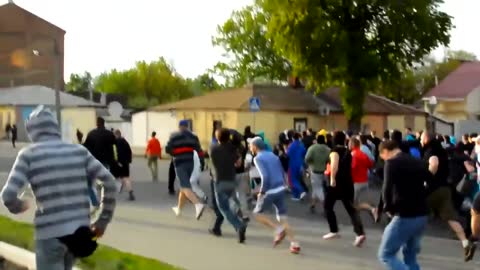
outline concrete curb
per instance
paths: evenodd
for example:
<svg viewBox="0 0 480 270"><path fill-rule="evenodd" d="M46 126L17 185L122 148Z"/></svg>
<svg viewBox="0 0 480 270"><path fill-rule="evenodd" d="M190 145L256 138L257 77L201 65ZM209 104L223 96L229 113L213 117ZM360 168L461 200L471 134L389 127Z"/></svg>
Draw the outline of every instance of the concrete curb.
<svg viewBox="0 0 480 270"><path fill-rule="evenodd" d="M8 261L18 266L27 268L29 270L36 270L35 261L35 254L29 251L9 244L4 242L0 242L0 257L4 258ZM74 267L73 270L81 270L78 268Z"/></svg>

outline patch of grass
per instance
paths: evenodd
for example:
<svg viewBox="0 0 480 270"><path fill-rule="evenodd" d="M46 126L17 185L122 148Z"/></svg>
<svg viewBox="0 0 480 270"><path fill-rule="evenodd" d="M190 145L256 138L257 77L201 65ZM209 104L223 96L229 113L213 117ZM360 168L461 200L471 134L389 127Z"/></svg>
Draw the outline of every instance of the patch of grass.
<svg viewBox="0 0 480 270"><path fill-rule="evenodd" d="M78 266L83 270L177 270L181 269L170 265L151 259L120 251L110 247L101 245L92 256L78 261ZM32 225L15 221L3 216L0 216L0 241L2 241L17 246L34 252L34 229Z"/></svg>

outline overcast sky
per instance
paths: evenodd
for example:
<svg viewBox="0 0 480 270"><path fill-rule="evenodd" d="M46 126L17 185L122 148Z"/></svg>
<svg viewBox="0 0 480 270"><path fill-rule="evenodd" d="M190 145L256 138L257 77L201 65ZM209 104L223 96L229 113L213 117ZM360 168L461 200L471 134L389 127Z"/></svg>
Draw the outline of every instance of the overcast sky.
<svg viewBox="0 0 480 270"><path fill-rule="evenodd" d="M66 30L65 45L65 70L67 81L70 74L89 71L94 75L113 68L126 69L139 60L153 60L161 56L167 58L181 74L187 77L194 77L210 68L220 59L221 51L211 46L211 36L215 34L217 25L226 20L233 11L253 2L253 0L139 0L132 1L118 0L84 0L80 1L68 0L13 0L16 4ZM480 24L480 0L446 0L443 9L453 17L456 28L452 31L451 48L471 51L480 57L480 40L477 29ZM442 55L443 49L439 49L434 53L438 56ZM8 0L0 0L1 5Z"/></svg>

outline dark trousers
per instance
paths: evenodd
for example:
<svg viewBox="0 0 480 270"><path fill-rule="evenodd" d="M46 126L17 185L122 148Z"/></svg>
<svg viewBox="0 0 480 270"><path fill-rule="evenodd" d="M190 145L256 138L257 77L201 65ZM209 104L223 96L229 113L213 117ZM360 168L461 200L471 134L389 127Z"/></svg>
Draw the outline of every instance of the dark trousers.
<svg viewBox="0 0 480 270"><path fill-rule="evenodd" d="M174 164L172 159L169 166L168 187L168 188L170 192L174 192L175 191L174 184L176 178L176 174Z"/></svg>
<svg viewBox="0 0 480 270"><path fill-rule="evenodd" d="M229 185L224 185L221 183L219 184L212 180L210 184L212 192L214 195L212 201L213 207L216 217L214 224L212 229L217 232L221 232L221 227L225 219L225 218L229 221L236 231L240 230L244 225L238 216L234 213L230 207L230 199L235 196L235 184L234 182Z"/></svg>
<svg viewBox="0 0 480 270"><path fill-rule="evenodd" d="M363 225L358 212L354 206L354 195L353 190L350 192L336 188L329 187L325 185L325 193L324 210L326 215L330 230L330 232L335 233L339 232L336 215L334 211L334 208L336 201L341 200L343 204L349 216L350 216L351 222L354 228L354 232L359 236L364 234L364 230Z"/></svg>

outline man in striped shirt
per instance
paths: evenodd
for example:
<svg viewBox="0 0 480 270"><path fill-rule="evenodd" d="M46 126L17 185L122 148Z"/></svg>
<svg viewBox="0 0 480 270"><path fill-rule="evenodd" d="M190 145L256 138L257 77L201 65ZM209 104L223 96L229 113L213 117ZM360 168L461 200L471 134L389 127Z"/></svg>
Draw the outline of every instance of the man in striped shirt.
<svg viewBox="0 0 480 270"><path fill-rule="evenodd" d="M66 237L73 235L80 229L90 228L96 237L101 237L112 218L115 206L115 197L116 191L114 178L110 173L98 160L93 157L87 149L80 145L63 142L57 121L51 112L40 105L32 113L26 123L26 129L33 143L20 151L1 194L2 201L11 213L18 214L25 212L29 208L29 204L18 195L26 186L30 185L36 198L35 229L37 270L68 270L72 268L74 263L74 255L62 240ZM93 183L97 178L103 183L102 210L97 220L91 223L90 216L89 184Z"/></svg>

